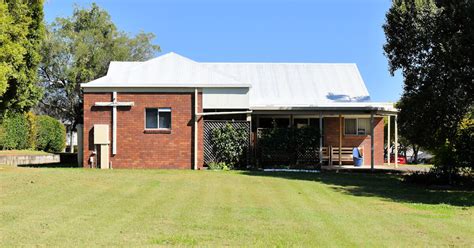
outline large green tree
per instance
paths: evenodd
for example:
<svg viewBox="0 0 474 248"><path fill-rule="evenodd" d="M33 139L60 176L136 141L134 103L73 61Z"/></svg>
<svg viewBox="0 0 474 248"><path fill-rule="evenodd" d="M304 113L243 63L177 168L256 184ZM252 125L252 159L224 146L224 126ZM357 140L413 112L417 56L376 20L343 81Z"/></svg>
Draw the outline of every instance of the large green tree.
<svg viewBox="0 0 474 248"><path fill-rule="evenodd" d="M12 112L23 112L36 105L41 96L41 89L37 86L38 80L37 72L41 57L39 52L44 35L43 14L43 0L0 0L0 116L4 116L5 113Z"/></svg>
<svg viewBox="0 0 474 248"><path fill-rule="evenodd" d="M82 96L80 85L105 75L109 64L111 60L126 61L140 61L152 58L159 49L159 46L152 44L154 34L141 32L132 37L125 33L118 30L112 21L110 15L94 3L88 8L75 7L72 16L64 18L57 18L52 24L48 26L45 40L42 51L43 59L40 68L40 74L45 91L44 96L39 105L39 112L54 116L69 125L69 131L73 131L78 123L82 123Z"/></svg>
<svg viewBox="0 0 474 248"><path fill-rule="evenodd" d="M454 144L462 122L473 104L474 94L474 0L394 0L391 7L386 16L386 23L384 27L387 41L384 47L385 53L389 60L389 69L392 74L400 69L404 77L404 91L398 106L400 107L400 130L411 130L402 135L413 142L436 152L441 148L456 151ZM454 165L457 161L443 161L444 165Z"/></svg>

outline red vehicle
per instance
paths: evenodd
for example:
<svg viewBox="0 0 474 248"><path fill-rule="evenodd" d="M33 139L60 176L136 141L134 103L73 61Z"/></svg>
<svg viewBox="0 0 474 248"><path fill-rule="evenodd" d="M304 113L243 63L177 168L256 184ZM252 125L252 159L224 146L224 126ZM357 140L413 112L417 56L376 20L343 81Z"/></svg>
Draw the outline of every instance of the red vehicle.
<svg viewBox="0 0 474 248"><path fill-rule="evenodd" d="M398 164L407 164L407 159L403 155L399 154L398 159ZM394 154L391 154L390 159L390 163L395 163L395 158ZM386 155L384 159L385 163L387 163Z"/></svg>

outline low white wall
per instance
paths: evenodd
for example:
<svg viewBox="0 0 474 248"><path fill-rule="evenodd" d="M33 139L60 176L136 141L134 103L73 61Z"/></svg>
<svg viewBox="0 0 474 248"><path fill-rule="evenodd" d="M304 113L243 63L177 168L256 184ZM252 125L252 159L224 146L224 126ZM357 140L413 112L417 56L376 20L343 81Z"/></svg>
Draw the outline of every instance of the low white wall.
<svg viewBox="0 0 474 248"><path fill-rule="evenodd" d="M60 156L55 154L50 154L52 155L10 155L0 156L0 164L9 165L27 165L32 164L30 165L40 164L59 163L60 161Z"/></svg>

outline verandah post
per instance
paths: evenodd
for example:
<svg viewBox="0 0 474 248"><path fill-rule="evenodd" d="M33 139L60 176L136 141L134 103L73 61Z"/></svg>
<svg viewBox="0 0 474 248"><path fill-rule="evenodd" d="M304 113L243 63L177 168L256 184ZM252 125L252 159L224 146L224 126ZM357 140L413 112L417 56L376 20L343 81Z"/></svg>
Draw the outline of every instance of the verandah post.
<svg viewBox="0 0 474 248"><path fill-rule="evenodd" d="M319 112L319 162L321 167L323 162L322 159L322 147L323 143L322 130L322 112Z"/></svg>
<svg viewBox="0 0 474 248"><path fill-rule="evenodd" d="M395 159L395 168L398 168L398 123L397 125L398 119L398 115L395 115L394 125L395 131L394 129L395 133L394 141L395 143L395 155L394 153Z"/></svg>
<svg viewBox="0 0 474 248"><path fill-rule="evenodd" d="M296 166L298 162L298 159L296 143L297 142L295 137L294 122L294 117L292 113L290 116L289 122L290 140L289 139L290 145L290 164L293 164L293 166Z"/></svg>
<svg viewBox="0 0 474 248"><path fill-rule="evenodd" d="M342 155L341 149L342 151L342 135L343 137L342 132L343 127L342 120L342 116L343 115L339 114L339 157L338 155L339 159L339 166L343 165L342 164L341 153Z"/></svg>
<svg viewBox="0 0 474 248"><path fill-rule="evenodd" d="M391 117L389 114L387 117L388 121L387 140L387 161L388 165L392 164L390 162L390 148L391 142L390 144L391 139L390 135L391 131Z"/></svg>

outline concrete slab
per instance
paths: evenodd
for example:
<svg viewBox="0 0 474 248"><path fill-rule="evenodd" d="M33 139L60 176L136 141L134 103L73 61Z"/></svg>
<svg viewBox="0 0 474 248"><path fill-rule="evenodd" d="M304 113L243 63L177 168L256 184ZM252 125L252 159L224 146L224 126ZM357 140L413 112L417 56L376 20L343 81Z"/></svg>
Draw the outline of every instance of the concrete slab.
<svg viewBox="0 0 474 248"><path fill-rule="evenodd" d="M390 171L399 173L420 172L424 172L429 171L430 167L431 166L425 165L400 165L396 169L394 165L375 165L374 170L378 172L390 172ZM360 167L356 167L352 165L344 165L340 166L338 165L334 165L332 166L324 166L323 165L322 170L333 171L354 171L365 172L365 171L369 172L371 171L371 167L367 165L362 166Z"/></svg>

